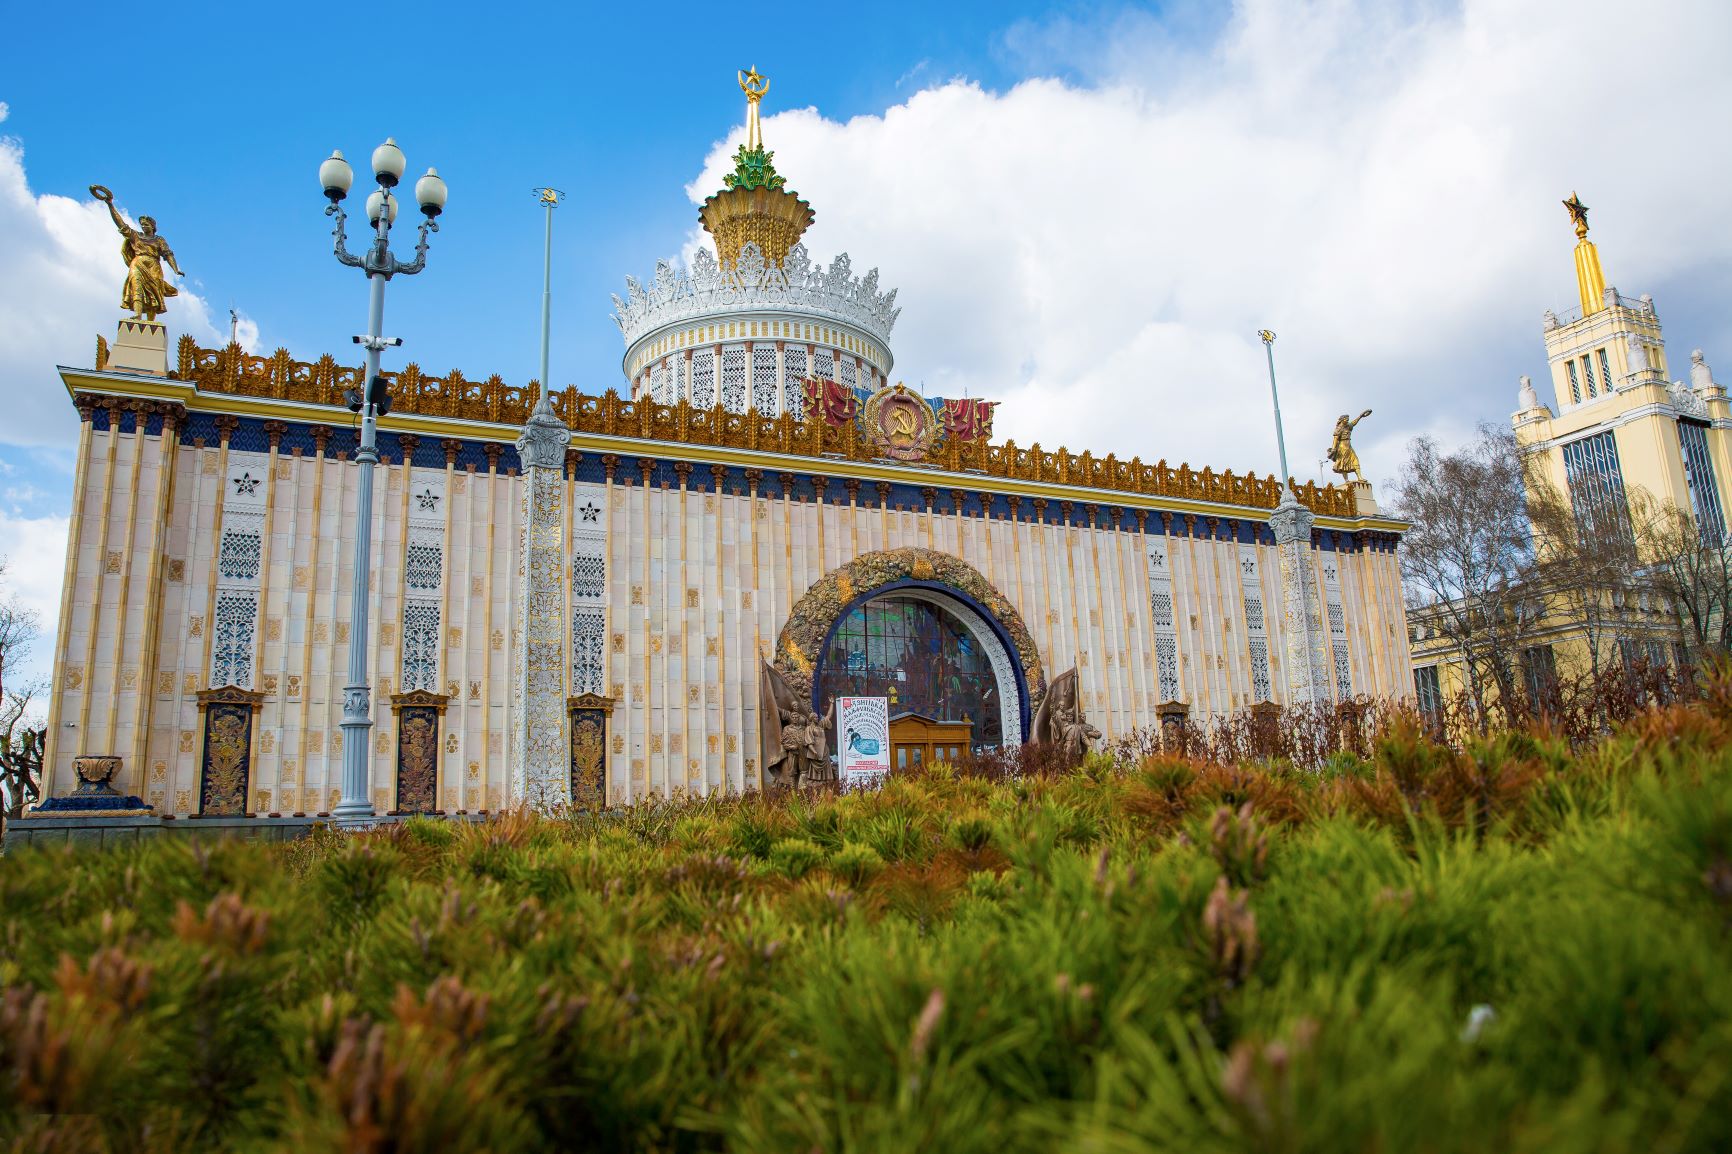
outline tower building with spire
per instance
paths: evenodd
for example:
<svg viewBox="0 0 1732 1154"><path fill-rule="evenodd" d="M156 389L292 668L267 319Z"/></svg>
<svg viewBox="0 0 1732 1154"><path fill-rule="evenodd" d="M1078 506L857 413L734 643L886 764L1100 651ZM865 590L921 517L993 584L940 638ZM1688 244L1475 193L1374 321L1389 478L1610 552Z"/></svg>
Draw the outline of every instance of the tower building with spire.
<svg viewBox="0 0 1732 1154"><path fill-rule="evenodd" d="M1545 698L1548 684L1620 665L1677 666L1697 659L1687 614L1654 575L1666 564L1665 549L1723 550L1732 544L1732 407L1699 348L1691 353L1687 376L1673 380L1659 313L1651 296L1628 297L1607 283L1597 246L1589 239L1588 206L1574 193L1563 203L1575 231L1576 308L1543 313L1542 332L1551 385L1544 399L1529 377L1521 376L1512 426L1523 460L1536 564L1534 580L1522 587L1528 608L1518 652L1508 655L1514 676L1531 698ZM1431 606L1413 613L1411 629L1417 698L1423 709L1452 699L1470 684L1466 660L1437 622L1449 607ZM1688 515L1685 522L1672 521L1672 510ZM1687 524L1682 535L1667 526Z"/></svg>
<svg viewBox="0 0 1732 1154"><path fill-rule="evenodd" d="M876 268L857 278L845 252L826 267L813 262L800 239L816 217L813 208L786 184L762 138L758 109L770 83L754 69L739 76L747 101L747 132L721 189L704 200L698 215L715 248L699 250L688 271L661 260L648 284L628 276L626 297L614 296L614 317L626 342L623 367L633 397L669 404L681 399L702 410L718 405L727 412L804 416L806 381L829 381L861 400L886 384L894 362L888 340L898 315L895 290L880 292Z"/></svg>
<svg viewBox="0 0 1732 1154"><path fill-rule="evenodd" d="M1579 305L1563 315L1547 310L1542 327L1555 408L1524 383L1512 421L1518 440L1538 473L1556 493L1567 494L1579 521L1626 520L1630 495L1638 492L1654 503L1691 510L1704 537L1725 535L1732 504L1732 415L1725 388L1716 382L1701 350L1692 352L1686 379L1672 379L1660 318L1651 295L1630 299L1606 283L1597 248L1588 237L1588 208L1574 193L1565 203L1578 237L1574 257Z"/></svg>

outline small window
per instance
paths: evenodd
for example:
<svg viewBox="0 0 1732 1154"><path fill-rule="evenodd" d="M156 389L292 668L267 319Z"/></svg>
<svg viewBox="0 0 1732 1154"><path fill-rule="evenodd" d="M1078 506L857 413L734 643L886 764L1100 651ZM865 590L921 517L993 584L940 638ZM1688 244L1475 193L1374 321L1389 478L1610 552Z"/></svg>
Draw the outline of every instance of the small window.
<svg viewBox="0 0 1732 1154"><path fill-rule="evenodd" d="M1578 372L1575 360L1566 361L1567 372L1572 403L1579 404L1582 399Z"/></svg>
<svg viewBox="0 0 1732 1154"><path fill-rule="evenodd" d="M1590 399L1598 396L1594 370L1588 357L1583 356L1580 361L1585 379L1587 395Z"/></svg>
<svg viewBox="0 0 1732 1154"><path fill-rule="evenodd" d="M1605 391L1611 392L1613 388L1612 383L1612 376L1606 349L1602 346L1597 352L1601 373L1601 377Z"/></svg>

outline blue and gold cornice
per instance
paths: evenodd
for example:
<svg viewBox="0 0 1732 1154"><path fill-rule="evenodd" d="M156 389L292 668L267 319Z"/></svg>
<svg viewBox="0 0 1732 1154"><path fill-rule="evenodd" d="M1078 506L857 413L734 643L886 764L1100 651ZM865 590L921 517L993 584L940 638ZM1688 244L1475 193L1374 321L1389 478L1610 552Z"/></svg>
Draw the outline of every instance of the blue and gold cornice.
<svg viewBox="0 0 1732 1154"><path fill-rule="evenodd" d="M1262 539L1279 491L1274 480L1082 455L979 441L942 447L935 462L903 463L880 459L853 427L659 404L623 400L611 391L598 397L568 389L554 393L555 409L573 430L572 447L577 479L601 481L605 470L632 484L639 460L666 467L658 483L678 487L674 462L720 471L716 484L731 491L786 489L792 498L817 497L817 486L855 483L862 504L947 511L953 502L1014 519L1132 529L1249 540ZM213 353L182 339L181 371L168 378L60 367L63 382L89 418L106 428L108 399L184 408L182 444L218 443L220 417L234 420L232 447L266 449L266 422L282 422L287 431L277 433L284 451L315 452L315 430L326 430L327 453L344 458L354 451L357 419L340 403L343 389L354 386L362 371L332 361L292 362L284 351L271 358L249 357L235 346ZM382 453L401 462L405 437L416 465L445 468L448 454L457 468L512 470L518 466L514 444L534 393L498 381L463 382L458 374L436 379L406 370L393 376L394 411L380 422ZM1323 547L1392 547L1406 523L1382 516L1357 517L1347 490L1306 484L1296 492L1314 510Z"/></svg>

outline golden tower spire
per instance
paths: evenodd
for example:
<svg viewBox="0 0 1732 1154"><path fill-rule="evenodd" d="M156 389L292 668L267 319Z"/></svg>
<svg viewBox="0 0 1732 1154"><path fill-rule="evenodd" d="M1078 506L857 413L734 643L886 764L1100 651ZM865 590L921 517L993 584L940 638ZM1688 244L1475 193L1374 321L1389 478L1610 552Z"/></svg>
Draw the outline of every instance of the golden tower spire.
<svg viewBox="0 0 1732 1154"><path fill-rule="evenodd" d="M749 150L761 150L763 146L762 142L759 112L759 105L762 98L769 91L770 81L759 73L753 65L749 71L739 72L739 84L747 99L747 130L745 147Z"/></svg>
<svg viewBox="0 0 1732 1154"><path fill-rule="evenodd" d="M1589 209L1573 191L1572 196L1563 202L1571 217L1578 240L1575 250L1575 265L1583 316L1591 315L1604 307L1605 282L1596 247L1587 237L1588 230L1587 215Z"/></svg>
<svg viewBox="0 0 1732 1154"><path fill-rule="evenodd" d="M746 142L736 151L734 171L724 176L724 189L706 199L699 211L700 222L714 239L720 264L725 267L736 267L745 244L755 244L765 263L780 266L816 216L809 204L792 191L772 163L774 154L763 147L759 111L760 103L771 82L754 68L739 72L739 84L747 99Z"/></svg>

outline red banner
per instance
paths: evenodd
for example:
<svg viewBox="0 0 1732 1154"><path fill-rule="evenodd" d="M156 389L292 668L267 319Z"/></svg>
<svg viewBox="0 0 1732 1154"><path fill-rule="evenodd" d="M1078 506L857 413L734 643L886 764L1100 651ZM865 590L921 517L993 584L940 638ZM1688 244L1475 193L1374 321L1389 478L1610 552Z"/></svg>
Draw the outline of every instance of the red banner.
<svg viewBox="0 0 1732 1154"><path fill-rule="evenodd" d="M855 420L858 404L853 391L833 380L809 378L802 381L808 412L815 408L829 425L839 426L851 423Z"/></svg>
<svg viewBox="0 0 1732 1154"><path fill-rule="evenodd" d="M992 430L993 411L997 403L979 399L945 399L941 423L950 438L967 441L983 438L990 438Z"/></svg>

